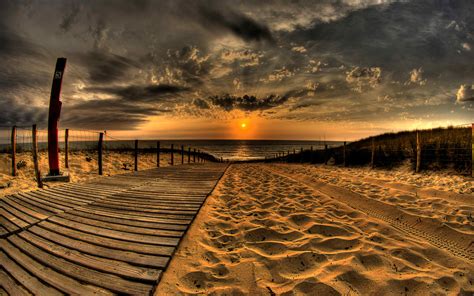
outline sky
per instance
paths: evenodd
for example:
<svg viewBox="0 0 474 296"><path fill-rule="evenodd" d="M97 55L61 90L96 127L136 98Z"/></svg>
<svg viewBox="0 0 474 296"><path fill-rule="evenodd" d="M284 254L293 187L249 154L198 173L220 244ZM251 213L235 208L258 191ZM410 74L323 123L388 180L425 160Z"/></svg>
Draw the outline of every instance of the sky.
<svg viewBox="0 0 474 296"><path fill-rule="evenodd" d="M108 0L60 1L42 0L1 0L0 5L0 125L46 125L50 92L56 58L67 57L61 99L63 103L60 128L107 130L118 137L157 139L265 139L352 140L380 133L410 129L466 124L474 121L474 0L337 0L248 1L244 0L196 1Z"/></svg>

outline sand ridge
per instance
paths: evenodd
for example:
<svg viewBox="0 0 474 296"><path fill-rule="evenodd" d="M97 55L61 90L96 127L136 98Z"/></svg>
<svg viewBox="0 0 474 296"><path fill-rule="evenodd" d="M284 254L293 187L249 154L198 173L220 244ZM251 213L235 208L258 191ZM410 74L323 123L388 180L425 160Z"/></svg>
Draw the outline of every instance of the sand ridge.
<svg viewBox="0 0 474 296"><path fill-rule="evenodd" d="M207 201L184 239L157 289L156 295L176 295L199 294L222 295L446 295L468 294L474 292L474 265L466 258L454 256L449 252L413 235L408 235L383 220L370 216L326 195L303 183L273 171L274 166L245 164L247 165L232 165Z"/></svg>

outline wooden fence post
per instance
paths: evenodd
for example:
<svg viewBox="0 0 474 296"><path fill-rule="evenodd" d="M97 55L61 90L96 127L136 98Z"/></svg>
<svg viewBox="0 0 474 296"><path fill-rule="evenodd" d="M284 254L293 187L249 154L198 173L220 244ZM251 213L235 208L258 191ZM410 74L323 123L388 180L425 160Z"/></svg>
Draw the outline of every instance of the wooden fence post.
<svg viewBox="0 0 474 296"><path fill-rule="evenodd" d="M471 146L472 144L471 152L472 156L471 165L471 176L474 177L474 123L472 124L471 135Z"/></svg>
<svg viewBox="0 0 474 296"><path fill-rule="evenodd" d="M181 145L181 164L184 164L184 145Z"/></svg>
<svg viewBox="0 0 474 296"><path fill-rule="evenodd" d="M201 153L199 149L198 150L198 162L201 162Z"/></svg>
<svg viewBox="0 0 474 296"><path fill-rule="evenodd" d="M371 168L373 169L375 166L375 139L373 136L372 140L371 157Z"/></svg>
<svg viewBox="0 0 474 296"><path fill-rule="evenodd" d="M157 167L160 167L160 141L157 141Z"/></svg>
<svg viewBox="0 0 474 296"><path fill-rule="evenodd" d="M35 172L36 180L37 180L37 184L39 188L43 188L43 186L41 178L41 173L39 168L38 159L38 148L37 131L37 127L35 123L32 127L32 138L33 160Z"/></svg>
<svg viewBox="0 0 474 296"><path fill-rule="evenodd" d="M346 167L346 141L344 141L343 150L343 166Z"/></svg>
<svg viewBox="0 0 474 296"><path fill-rule="evenodd" d="M421 139L419 131L417 131L416 136L416 167L415 171L416 173L420 172L421 164Z"/></svg>
<svg viewBox="0 0 474 296"><path fill-rule="evenodd" d="M138 140L135 140L134 158L134 170L137 171L138 171Z"/></svg>
<svg viewBox="0 0 474 296"><path fill-rule="evenodd" d="M188 164L190 163L191 153L191 147L188 147L188 162L187 160Z"/></svg>
<svg viewBox="0 0 474 296"><path fill-rule="evenodd" d="M326 165L328 161L328 146L329 145L325 144L324 153L324 164Z"/></svg>
<svg viewBox="0 0 474 296"><path fill-rule="evenodd" d="M102 163L103 163L102 159L103 151L103 139L104 133L102 132L99 133L98 151L98 173L99 175L103 175L103 168Z"/></svg>
<svg viewBox="0 0 474 296"><path fill-rule="evenodd" d="M171 144L171 156L170 163L173 167L174 163L174 144Z"/></svg>
<svg viewBox="0 0 474 296"><path fill-rule="evenodd" d="M194 149L193 152L193 163L197 162L196 161L196 149Z"/></svg>
<svg viewBox="0 0 474 296"><path fill-rule="evenodd" d="M16 176L17 175L16 162L16 126L14 126L12 127L11 136L11 143L12 151L11 149L12 167L12 176Z"/></svg>
<svg viewBox="0 0 474 296"><path fill-rule="evenodd" d="M65 168L69 168L68 158L69 150L69 129L65 129L65 152L64 150L65 156Z"/></svg>

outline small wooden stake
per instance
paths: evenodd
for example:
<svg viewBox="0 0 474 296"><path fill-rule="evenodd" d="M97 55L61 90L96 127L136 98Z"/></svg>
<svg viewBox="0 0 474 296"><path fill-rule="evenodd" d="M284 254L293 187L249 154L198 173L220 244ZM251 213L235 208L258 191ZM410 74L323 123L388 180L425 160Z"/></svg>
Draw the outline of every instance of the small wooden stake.
<svg viewBox="0 0 474 296"><path fill-rule="evenodd" d="M173 167L174 163L174 144L171 144L171 164Z"/></svg>
<svg viewBox="0 0 474 296"><path fill-rule="evenodd" d="M181 164L184 164L184 147L185 146L181 145Z"/></svg>
<svg viewBox="0 0 474 296"><path fill-rule="evenodd" d="M415 171L416 173L420 172L421 164L421 139L420 134L417 130L416 137L416 167Z"/></svg>
<svg viewBox="0 0 474 296"><path fill-rule="evenodd" d="M41 178L41 173L39 168L38 159L38 148L37 131L37 127L35 123L32 127L32 132L33 158L36 180L37 180L37 184L39 188L43 188L43 186Z"/></svg>
<svg viewBox="0 0 474 296"><path fill-rule="evenodd" d="M138 171L138 140L135 140L134 158L134 170L137 171Z"/></svg>
<svg viewBox="0 0 474 296"><path fill-rule="evenodd" d="M194 149L193 152L193 161L195 164L196 160L196 149Z"/></svg>
<svg viewBox="0 0 474 296"><path fill-rule="evenodd" d="M343 150L343 166L346 167L346 141L344 141Z"/></svg>
<svg viewBox="0 0 474 296"><path fill-rule="evenodd" d="M188 147L188 161L186 162L190 163L191 153L191 149L192 148Z"/></svg>
<svg viewBox="0 0 474 296"><path fill-rule="evenodd" d="M160 167L160 141L157 141L157 167Z"/></svg>
<svg viewBox="0 0 474 296"><path fill-rule="evenodd" d="M65 161L65 168L69 168L68 158L69 150L69 129L65 129Z"/></svg>
<svg viewBox="0 0 474 296"><path fill-rule="evenodd" d="M201 157L200 150L198 150L198 162L201 162Z"/></svg>
<svg viewBox="0 0 474 296"><path fill-rule="evenodd" d="M12 151L11 149L12 167L12 176L16 176L17 175L16 162L16 126L14 126L12 127L11 136L11 143Z"/></svg>
<svg viewBox="0 0 474 296"><path fill-rule="evenodd" d="M98 171L99 175L103 175L103 157L102 159L103 151L103 139L104 133L102 132L99 133L98 151Z"/></svg>
<svg viewBox="0 0 474 296"><path fill-rule="evenodd" d="M373 169L375 166L375 140L376 139L372 138L372 145L371 160L371 168Z"/></svg>
<svg viewBox="0 0 474 296"><path fill-rule="evenodd" d="M471 176L474 177L474 122L472 125L471 142L472 147L471 150L472 157L471 168Z"/></svg>

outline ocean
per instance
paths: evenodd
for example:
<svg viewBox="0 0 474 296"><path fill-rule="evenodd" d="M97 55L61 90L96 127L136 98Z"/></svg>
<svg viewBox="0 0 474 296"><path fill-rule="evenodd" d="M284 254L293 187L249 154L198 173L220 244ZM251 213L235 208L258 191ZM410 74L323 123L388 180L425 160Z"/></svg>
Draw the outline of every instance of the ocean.
<svg viewBox="0 0 474 296"><path fill-rule="evenodd" d="M284 140L161 140L160 144L162 148L168 148L173 144L175 149L181 149L182 144L187 152L188 147L195 148L208 153L218 158L222 157L223 159L232 161L239 160L249 160L262 159L273 156L279 152L293 152L294 148L297 152L302 148L306 150L311 148L315 149L324 149L325 143L330 147L340 146L344 142L332 141L306 141ZM131 141L109 141L108 144L111 149L123 147L131 148ZM139 148L152 148L156 147L156 141L150 141L144 140L139 142Z"/></svg>

